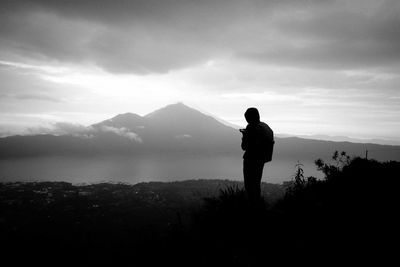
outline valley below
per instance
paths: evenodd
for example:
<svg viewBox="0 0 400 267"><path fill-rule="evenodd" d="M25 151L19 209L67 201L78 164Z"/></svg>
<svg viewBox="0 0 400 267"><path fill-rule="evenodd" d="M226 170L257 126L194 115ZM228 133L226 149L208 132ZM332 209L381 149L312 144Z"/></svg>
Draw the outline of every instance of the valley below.
<svg viewBox="0 0 400 267"><path fill-rule="evenodd" d="M168 182L195 179L216 179L243 180L241 155L235 156L192 156L182 157L155 156L139 157L110 156L82 157L64 157L60 156L50 157L18 158L19 159L0 160L0 181L4 182L21 181L63 181L76 184L83 183L114 182L120 182L134 184L141 182L160 181ZM292 179L295 171L296 160L278 159L264 165L263 181L271 183L281 183ZM307 175L319 177L320 175L312 161L301 162Z"/></svg>

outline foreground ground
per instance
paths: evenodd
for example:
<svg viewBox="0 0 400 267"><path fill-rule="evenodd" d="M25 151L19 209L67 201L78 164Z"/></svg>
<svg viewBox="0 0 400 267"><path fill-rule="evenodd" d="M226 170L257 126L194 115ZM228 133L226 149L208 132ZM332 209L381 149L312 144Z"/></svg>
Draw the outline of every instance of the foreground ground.
<svg viewBox="0 0 400 267"><path fill-rule="evenodd" d="M0 234L2 238L2 261L12 265L27 264L36 264L52 266L143 266L172 264L178 266L263 266L272 263L316 263L320 265L335 261L339 263L346 258L356 262L378 260L381 264L392 257L395 250L392 242L398 242L395 232L397 228L396 217L398 210L397 175L400 170L400 162L381 163L357 158L350 160L344 155L334 155L334 165L317 160L317 166L325 175L324 181L304 176L300 165L293 182L283 185L263 184L264 201L254 205L248 204L240 183L228 181L204 180L169 183L146 183L134 185L120 184L99 184L75 186L68 183L53 182L0 184Z"/></svg>

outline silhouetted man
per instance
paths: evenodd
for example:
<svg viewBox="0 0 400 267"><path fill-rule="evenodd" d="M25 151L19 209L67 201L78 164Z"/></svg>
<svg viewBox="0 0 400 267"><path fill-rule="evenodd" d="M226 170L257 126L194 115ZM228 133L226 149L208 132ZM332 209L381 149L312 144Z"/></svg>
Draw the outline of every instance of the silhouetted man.
<svg viewBox="0 0 400 267"><path fill-rule="evenodd" d="M260 116L258 110L253 107L246 110L244 115L248 124L246 128L240 130L243 134L241 146L245 152L243 156L243 169L245 190L247 194L249 201L255 203L260 200L261 194L261 190L260 188L264 164L272 160L272 156L274 141L273 130L265 123L260 121Z"/></svg>

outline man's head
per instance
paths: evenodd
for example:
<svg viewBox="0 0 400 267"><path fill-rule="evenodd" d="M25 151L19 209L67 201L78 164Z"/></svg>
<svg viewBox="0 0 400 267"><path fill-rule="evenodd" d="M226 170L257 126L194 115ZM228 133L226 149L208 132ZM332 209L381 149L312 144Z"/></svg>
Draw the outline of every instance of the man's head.
<svg viewBox="0 0 400 267"><path fill-rule="evenodd" d="M259 113L257 109L253 107L247 109L244 115L246 120L249 124L257 123L260 122L260 117Z"/></svg>

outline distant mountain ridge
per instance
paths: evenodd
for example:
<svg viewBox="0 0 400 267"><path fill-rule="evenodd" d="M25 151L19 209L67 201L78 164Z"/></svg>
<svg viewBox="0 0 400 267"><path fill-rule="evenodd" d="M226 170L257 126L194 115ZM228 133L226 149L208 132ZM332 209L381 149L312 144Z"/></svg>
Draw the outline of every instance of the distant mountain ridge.
<svg viewBox="0 0 400 267"><path fill-rule="evenodd" d="M220 123L214 118L204 114L181 103L173 104L154 111L144 116L142 116L132 113L120 114L110 119L92 125L92 127L96 128L104 126L123 127L133 131L144 129L147 127L162 128L170 132L181 133L189 131L193 132L197 130L203 132L206 126L211 126L226 130L231 128Z"/></svg>
<svg viewBox="0 0 400 267"><path fill-rule="evenodd" d="M182 103L177 103L159 109L144 116L131 113L120 114L114 117L92 125L81 131L74 134L57 136L51 135L15 136L0 138L0 159L20 157L55 156L89 156L113 154L142 156L152 154L156 155L163 154L172 156L181 155L212 155L241 157L242 153L240 147L241 135L238 130L224 124L213 117L187 106ZM371 157L381 160L400 160L400 146L393 146L344 142L337 142L290 137L284 138L276 137L276 143L274 151L274 159L288 158L300 161L312 161L321 157L329 158L335 150L347 151L349 155L365 156L367 149Z"/></svg>
<svg viewBox="0 0 400 267"><path fill-rule="evenodd" d="M224 154L241 153L236 143L240 142L240 132L219 122L214 118L204 114L181 103L177 103L162 108L143 116L132 113L120 114L110 119L91 125L84 130L71 135L57 135L13 136L0 138L0 158L48 155L64 155L68 156L106 154L136 154L134 155L165 153Z"/></svg>
<svg viewBox="0 0 400 267"><path fill-rule="evenodd" d="M93 129L103 129L109 127L114 127L120 129L125 129L131 133L136 134L143 141L139 144L136 144L145 150L159 152L177 151L184 152L192 151L193 153L200 152L212 151L218 148L221 152L225 152L229 151L231 146L235 146L240 136L233 128L224 125L220 123L212 117L204 114L181 103L177 103L161 108L142 117L138 115L130 113L119 115L111 119L92 125Z"/></svg>
<svg viewBox="0 0 400 267"><path fill-rule="evenodd" d="M306 139L321 140L327 141L342 142L360 143L367 144L389 145L390 146L400 146L400 141L393 140L379 139L376 138L372 139L364 138L366 139L354 138L346 136L341 136L321 135L323 134L315 135L306 135L284 134L278 134L278 136L283 138L288 137L297 137Z"/></svg>

